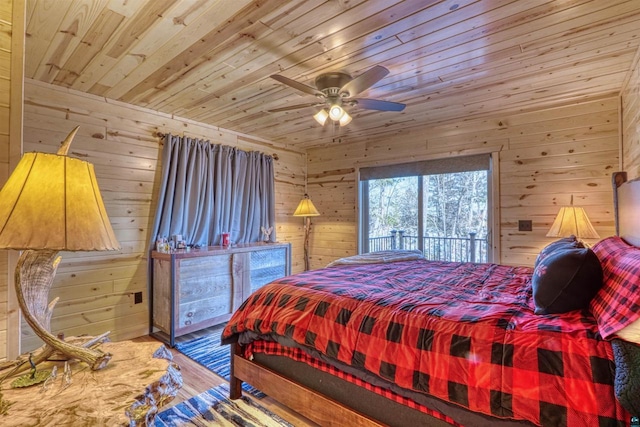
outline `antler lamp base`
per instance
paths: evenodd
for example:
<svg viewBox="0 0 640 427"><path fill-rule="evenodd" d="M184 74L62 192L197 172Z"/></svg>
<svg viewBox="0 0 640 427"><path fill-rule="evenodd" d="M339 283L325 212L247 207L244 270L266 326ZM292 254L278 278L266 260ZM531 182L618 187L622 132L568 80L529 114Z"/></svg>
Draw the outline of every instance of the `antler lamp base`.
<svg viewBox="0 0 640 427"><path fill-rule="evenodd" d="M58 299L48 302L49 293L60 258L57 250L24 250L18 261L15 272L15 284L18 303L25 319L37 336L41 338L50 349L42 350L50 355L56 350L70 358L78 359L86 363L94 370L102 369L106 366L111 358L111 354L103 352L97 349L88 348L66 342L50 333L50 322L53 309Z"/></svg>

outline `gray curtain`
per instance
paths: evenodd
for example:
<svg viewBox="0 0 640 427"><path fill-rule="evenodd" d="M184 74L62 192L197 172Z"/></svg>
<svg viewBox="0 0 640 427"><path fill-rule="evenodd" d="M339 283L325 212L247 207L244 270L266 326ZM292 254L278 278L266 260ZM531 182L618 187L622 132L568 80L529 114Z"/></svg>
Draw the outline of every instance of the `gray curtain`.
<svg viewBox="0 0 640 427"><path fill-rule="evenodd" d="M247 243L262 240L261 227L275 226L275 202L273 157L257 152L246 152L232 147L215 144L203 140L167 135L165 139L162 158L162 178L155 219L151 237L154 241L158 237L170 237L176 234L182 235L187 244L197 244L201 246L219 245L222 233L229 232L231 243ZM274 230L270 237L273 242L276 238Z"/></svg>

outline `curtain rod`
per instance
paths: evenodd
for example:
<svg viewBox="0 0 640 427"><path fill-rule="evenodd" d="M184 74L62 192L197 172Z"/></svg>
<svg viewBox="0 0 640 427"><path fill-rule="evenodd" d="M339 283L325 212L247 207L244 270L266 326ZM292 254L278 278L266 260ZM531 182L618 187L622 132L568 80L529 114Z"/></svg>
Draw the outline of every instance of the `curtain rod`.
<svg viewBox="0 0 640 427"><path fill-rule="evenodd" d="M164 139L168 134L166 134L164 133L159 131L154 133L154 136ZM275 161L279 161L279 157L277 153L272 153L271 156Z"/></svg>

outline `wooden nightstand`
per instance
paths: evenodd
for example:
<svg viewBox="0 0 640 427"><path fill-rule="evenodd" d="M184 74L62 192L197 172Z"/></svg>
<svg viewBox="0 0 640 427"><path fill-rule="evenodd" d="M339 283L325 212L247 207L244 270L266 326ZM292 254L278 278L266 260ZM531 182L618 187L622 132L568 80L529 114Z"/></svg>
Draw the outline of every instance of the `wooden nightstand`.
<svg viewBox="0 0 640 427"><path fill-rule="evenodd" d="M182 386L182 378L178 366L165 358L152 357L160 347L171 357L171 353L163 345L156 342L145 342L123 341L114 343L103 343L100 348L106 352L110 352L113 356L108 365L102 370L92 371L87 364L76 361L68 362L72 373L70 386L64 387L63 372L64 362L45 362L38 365L38 369L51 369L54 365L58 366L57 378L49 383L45 391L41 384L25 388L11 388L10 384L15 377L9 378L2 384L3 399L12 403L5 415L0 415L0 425L5 426L77 426L110 426L131 425L135 418L137 426L148 415L155 416L160 407L164 406L172 400Z"/></svg>

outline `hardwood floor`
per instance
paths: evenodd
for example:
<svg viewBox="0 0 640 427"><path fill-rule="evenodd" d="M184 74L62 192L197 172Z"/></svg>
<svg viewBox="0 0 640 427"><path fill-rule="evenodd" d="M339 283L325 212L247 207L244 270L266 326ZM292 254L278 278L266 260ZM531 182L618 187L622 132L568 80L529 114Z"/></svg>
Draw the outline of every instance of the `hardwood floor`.
<svg viewBox="0 0 640 427"><path fill-rule="evenodd" d="M168 404L165 408L173 406L218 385L227 382L209 370L181 353L175 349L170 349L174 357L174 361L180 368L183 378L183 386L174 400ZM284 406L267 396L259 401L260 404L288 421L296 426L305 427L318 427L318 425ZM135 341L159 341L149 335L132 340ZM182 338L192 338L187 335Z"/></svg>

